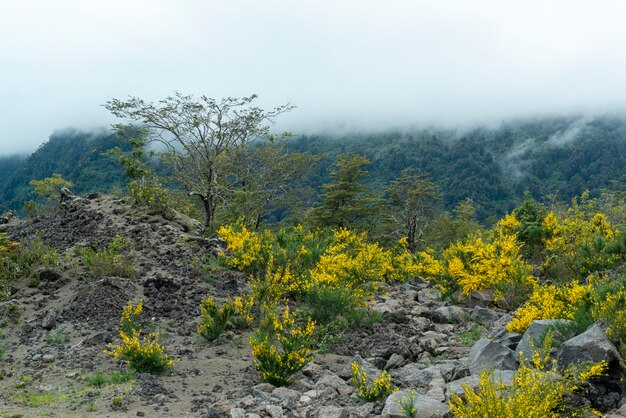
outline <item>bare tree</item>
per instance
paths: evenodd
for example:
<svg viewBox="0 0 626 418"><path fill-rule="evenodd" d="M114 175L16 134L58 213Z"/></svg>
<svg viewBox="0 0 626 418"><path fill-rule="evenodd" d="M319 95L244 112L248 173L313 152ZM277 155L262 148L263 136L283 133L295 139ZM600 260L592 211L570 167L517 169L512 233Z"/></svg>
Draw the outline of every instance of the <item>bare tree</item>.
<svg viewBox="0 0 626 418"><path fill-rule="evenodd" d="M177 93L155 103L132 97L127 100L114 99L106 102L103 106L117 117L122 118L148 132L147 141L163 143L167 149L166 155L175 176L188 193L201 199L205 213L205 226L209 226L215 217L216 211L223 201L226 183L222 181L225 175L222 161L231 153L257 140L267 138L273 118L294 108L288 104L267 111L252 105L257 95L240 98L224 98L219 101L205 96L197 98ZM125 129L128 125L121 124L113 126L117 129Z"/></svg>
<svg viewBox="0 0 626 418"><path fill-rule="evenodd" d="M431 182L427 174L413 174L409 169L405 169L399 178L391 181L387 189L389 213L392 222L400 227L399 234L406 236L407 240L407 244L410 251L415 251L419 242L423 236L426 228L430 222L434 211L434 205L438 198L437 193L437 185Z"/></svg>

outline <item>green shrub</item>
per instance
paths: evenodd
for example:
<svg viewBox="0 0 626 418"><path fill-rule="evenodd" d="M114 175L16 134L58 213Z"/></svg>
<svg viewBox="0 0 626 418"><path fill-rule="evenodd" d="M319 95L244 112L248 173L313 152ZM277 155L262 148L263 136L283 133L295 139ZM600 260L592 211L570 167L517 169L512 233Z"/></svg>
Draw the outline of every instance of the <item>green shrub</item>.
<svg viewBox="0 0 626 418"><path fill-rule="evenodd" d="M485 331L485 327L477 323L473 323L469 329L465 331L459 332L459 337L463 345L470 347L482 337L482 333Z"/></svg>
<svg viewBox="0 0 626 418"><path fill-rule="evenodd" d="M64 329L59 327L52 330L46 335L45 340L48 344L54 344L58 345L66 343L70 341L69 335Z"/></svg>
<svg viewBox="0 0 626 418"><path fill-rule="evenodd" d="M367 377L367 374L359 368L358 363L354 362L352 364L352 381L357 390L357 396L367 401L375 401L383 398L395 392L391 385L391 377L385 370L376 378L370 382Z"/></svg>
<svg viewBox="0 0 626 418"><path fill-rule="evenodd" d="M317 324L324 326L328 325L336 321L346 314L350 313L358 308L358 302L351 289L340 287L331 287L324 285L308 288L303 298L307 306L305 313Z"/></svg>
<svg viewBox="0 0 626 418"><path fill-rule="evenodd" d="M198 333L203 337L209 341L214 341L224 332L228 325L230 318L238 311L232 301L227 302L219 309L211 297L207 297L206 299L202 300L200 305L202 321L198 328Z"/></svg>
<svg viewBox="0 0 626 418"><path fill-rule="evenodd" d="M172 359L168 354L163 346L159 341L159 337L155 332L142 336L141 325L137 320L143 306L141 301L136 308L130 303L123 311L120 321L121 326L119 332L122 342L116 345L110 344L109 350L105 350L104 353L127 363L132 370L143 373L159 374L175 364ZM124 328L131 331L128 335L124 330Z"/></svg>
<svg viewBox="0 0 626 418"><path fill-rule="evenodd" d="M131 240L123 237L118 234L107 248L99 249L94 249L90 247L78 250L78 254L81 258L87 271L94 276L112 276L130 278L134 277L134 259L130 254Z"/></svg>
<svg viewBox="0 0 626 418"><path fill-rule="evenodd" d="M514 377L511 386L506 386L500 381L496 381L492 372L483 371L480 376L478 391L474 390L467 384L463 385L464 394L463 398L453 394L450 404L451 411L457 418L501 417L506 418L533 417L580 416L583 412L595 413L582 405L574 410L568 403L569 398L574 392L583 388L588 380L602 375L608 366L604 361L596 364L584 363L575 363L560 372L558 366L550 360L553 333L548 332L543 340L541 348L533 352L530 361L526 357L522 358L521 365Z"/></svg>
<svg viewBox="0 0 626 418"><path fill-rule="evenodd" d="M268 310L257 333L249 339L257 370L262 371L262 380L277 386L284 386L291 383L293 374L299 371L314 358L311 348L313 343L311 340L316 326L310 319L304 327L295 324L296 314L290 314L289 307L285 308L282 321L273 311Z"/></svg>
<svg viewBox="0 0 626 418"><path fill-rule="evenodd" d="M101 371L98 371L93 374L89 376L85 379L87 386L102 387L113 384L118 384L128 382L133 379L133 373L129 371L123 372L114 371L108 374Z"/></svg>
<svg viewBox="0 0 626 418"><path fill-rule="evenodd" d="M19 279L39 279L35 275L38 269L44 268L49 269L57 268L59 261L59 255L56 249L44 243L39 236L31 240L27 240L21 243L8 240L8 236L4 233L0 233L0 301L8 299L11 293L12 286Z"/></svg>
<svg viewBox="0 0 626 418"><path fill-rule="evenodd" d="M415 391L411 391L407 396L404 396L397 401L403 413L403 418L416 418L418 413L415 404Z"/></svg>

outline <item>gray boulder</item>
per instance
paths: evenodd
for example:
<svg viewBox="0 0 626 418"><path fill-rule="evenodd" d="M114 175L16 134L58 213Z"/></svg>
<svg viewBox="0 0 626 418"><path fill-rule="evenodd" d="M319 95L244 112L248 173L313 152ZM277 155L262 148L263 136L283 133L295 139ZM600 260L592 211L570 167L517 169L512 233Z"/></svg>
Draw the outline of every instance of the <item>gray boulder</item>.
<svg viewBox="0 0 626 418"><path fill-rule="evenodd" d="M334 406L321 406L317 411L316 418L348 418L348 412L345 408Z"/></svg>
<svg viewBox="0 0 626 418"><path fill-rule="evenodd" d="M391 371L392 376L408 386L426 388L434 381L439 381L444 382L444 380L441 369L436 367L431 367L425 368L415 363L410 363L399 369Z"/></svg>
<svg viewBox="0 0 626 418"><path fill-rule="evenodd" d="M491 324L495 322L503 315L495 311L484 307L479 306L475 306L472 312L470 319L481 324Z"/></svg>
<svg viewBox="0 0 626 418"><path fill-rule="evenodd" d="M518 333L510 333L505 330L507 329L502 329L501 332L497 333L491 338L493 342L503 345L511 349L515 349L521 340L522 335Z"/></svg>
<svg viewBox="0 0 626 418"><path fill-rule="evenodd" d="M484 289L477 291L473 292L469 295L468 306L469 308L473 308L477 306L483 307L487 307L493 305L495 298L494 291L491 289Z"/></svg>
<svg viewBox="0 0 626 418"><path fill-rule="evenodd" d="M433 314L433 321L441 323L460 323L467 320L468 316L466 312L462 307L456 306L443 306L436 309Z"/></svg>
<svg viewBox="0 0 626 418"><path fill-rule="evenodd" d="M476 342L470 351L468 360L468 364L471 374L479 374L480 370L487 369L514 370L517 368L517 362L514 356L514 351L504 346L494 342L486 338L483 338Z"/></svg>
<svg viewBox="0 0 626 418"><path fill-rule="evenodd" d="M467 385L475 391L479 386L479 375L471 375L448 383L447 387L448 399L451 399L453 393L454 394L463 398L464 392L463 386ZM493 376L496 381L508 386L512 385L512 383L515 371L511 370L493 370Z"/></svg>
<svg viewBox="0 0 626 418"><path fill-rule="evenodd" d="M564 342L558 351L557 356L557 361L560 367L565 367L578 361L585 361L598 362L604 360L609 364L622 361L619 351L606 335L604 328L600 322L596 322L583 333Z"/></svg>
<svg viewBox="0 0 626 418"><path fill-rule="evenodd" d="M523 335L515 351L515 359L520 361L520 352L527 359L532 358L533 347L538 348L541 344L541 340L544 334L551 328L560 324L565 324L573 321L565 320L554 320L536 320L532 322L527 330Z"/></svg>

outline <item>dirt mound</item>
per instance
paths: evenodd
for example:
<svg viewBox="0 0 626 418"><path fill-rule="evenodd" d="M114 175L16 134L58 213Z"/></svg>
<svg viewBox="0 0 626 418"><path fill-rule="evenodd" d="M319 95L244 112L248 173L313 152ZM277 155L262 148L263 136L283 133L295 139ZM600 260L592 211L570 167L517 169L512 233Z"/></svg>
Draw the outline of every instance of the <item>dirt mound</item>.
<svg viewBox="0 0 626 418"><path fill-rule="evenodd" d="M136 291L128 280L119 278L102 278L85 286L72 298L70 304L61 314L62 318L66 321L78 321L93 324L104 324L111 325L119 320L120 313L130 300L134 300Z"/></svg>

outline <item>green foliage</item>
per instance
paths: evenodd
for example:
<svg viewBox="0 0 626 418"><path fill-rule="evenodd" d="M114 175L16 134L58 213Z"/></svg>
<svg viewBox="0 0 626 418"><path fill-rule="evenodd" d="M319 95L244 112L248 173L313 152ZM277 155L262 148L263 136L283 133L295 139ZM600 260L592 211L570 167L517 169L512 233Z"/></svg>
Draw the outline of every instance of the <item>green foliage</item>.
<svg viewBox="0 0 626 418"><path fill-rule="evenodd" d="M227 269L228 267L224 262L224 258L216 258L212 256L193 256L190 261L191 266L193 270L196 274L200 276L208 283L213 282L215 273Z"/></svg>
<svg viewBox="0 0 626 418"><path fill-rule="evenodd" d="M237 310L233 302L224 303L220 309L218 307L212 298L208 297L201 301L200 307L201 313L201 322L198 328L198 333L207 340L211 342L217 339L226 329L230 319L237 311Z"/></svg>
<svg viewBox="0 0 626 418"><path fill-rule="evenodd" d="M483 332L485 331L485 327L477 323L472 323L471 327L467 330L463 331L459 333L459 337L463 345L470 347L474 345L482 336Z"/></svg>
<svg viewBox="0 0 626 418"><path fill-rule="evenodd" d="M457 242L465 239L469 236L481 234L482 229L476 217L476 211L474 203L470 200L465 200L458 203L451 213L447 212L439 212L428 226L424 235L425 245L436 250L441 250Z"/></svg>
<svg viewBox="0 0 626 418"><path fill-rule="evenodd" d="M402 237L406 237L409 251L414 252L425 233L435 210L434 206L438 198L437 193L437 185L431 182L427 174L413 174L409 169L405 169L399 178L391 181L386 191L387 195L388 216L397 229L394 235L396 241Z"/></svg>
<svg viewBox="0 0 626 418"><path fill-rule="evenodd" d="M204 96L197 97L176 93L155 103L147 102L134 96L125 101L114 99L105 103L104 107L117 117L139 123L146 128L146 138L148 142L155 141L166 147L167 151L163 155L174 177L184 190L201 201L205 212L205 227L212 226L217 211L224 202L224 198L231 188L227 178L231 175L225 168L224 160L255 141L269 137L269 127L267 122L277 116L292 109L290 105L279 106L268 112L252 104L257 96L238 98L229 97L218 100ZM128 130L128 125L117 125L118 130Z"/></svg>
<svg viewBox="0 0 626 418"><path fill-rule="evenodd" d="M125 383L131 381L133 378L133 374L131 371L121 372L117 371L113 371L109 373L105 373L101 371L98 371L86 377L85 381L88 386L101 387L108 386L108 385Z"/></svg>
<svg viewBox="0 0 626 418"><path fill-rule="evenodd" d="M398 401L400 407L401 407L403 414L403 418L418 418L418 412L415 406L415 392L410 390L409 395L401 397Z"/></svg>
<svg viewBox="0 0 626 418"><path fill-rule="evenodd" d="M527 191L524 196L524 200L521 206L515 209L512 213L521 224L515 230L519 241L524 243L523 252L529 257L537 256L537 254L542 248L543 231L542 222L546 214L545 209L538 204Z"/></svg>
<svg viewBox="0 0 626 418"><path fill-rule="evenodd" d="M356 388L358 397L369 402L376 401L389 395L395 391L391 385L391 376L385 371L381 372L381 374L370 382L367 377L366 373L360 369L357 362L352 362L352 381Z"/></svg>
<svg viewBox="0 0 626 418"><path fill-rule="evenodd" d="M0 361L3 360L3 359L6 354L6 348L2 346L2 343L5 338L5 335L2 333L0 333Z"/></svg>
<svg viewBox="0 0 626 418"><path fill-rule="evenodd" d="M63 179L61 174L55 173L50 177L40 180L31 180L30 185L34 188L34 192L41 198L46 200L49 202L58 203L60 200L60 191L63 187L70 188L75 185L70 181Z"/></svg>
<svg viewBox="0 0 626 418"><path fill-rule="evenodd" d="M313 342L310 338L314 335L315 325L310 319L304 326L296 325L296 315L291 313L287 305L281 319L274 311L274 307L266 307L259 330L250 338L250 344L256 367L262 374L262 380L277 386L286 386L293 382L292 376L313 360L313 354L311 349Z"/></svg>
<svg viewBox="0 0 626 418"><path fill-rule="evenodd" d="M547 118L539 120L520 120L504 122L497 128L480 127L462 132L442 129L400 130L369 134L356 133L343 135L304 136L291 142L290 149L323 156L319 167L328 168L340 153L358 153L367 157L372 163L368 168L372 186L381 188L391 180L400 177L402 170L412 167L429 174L433 182L439 186L440 202L445 210L451 211L462 201L470 199L474 202L478 219L485 220L491 216L500 217L509 212L522 202L526 190L536 199L553 194L567 201L587 188L597 197L603 188L616 190L624 183L623 168L626 164L626 144L624 140L625 119L603 116L583 122L574 118ZM584 125L584 135L579 135L566 143L556 143L550 138L558 138L573 125ZM315 187L328 182L326 171L322 169L312 173L307 183Z"/></svg>
<svg viewBox="0 0 626 418"><path fill-rule="evenodd" d="M43 391L39 393L33 393L19 394L15 395L16 401L28 407L35 408L53 404L61 401L65 399L66 395L62 393L57 393L50 391Z"/></svg>
<svg viewBox="0 0 626 418"><path fill-rule="evenodd" d="M146 155L145 149L146 145L146 132L139 131L136 139L131 137L128 141L132 147L131 151L123 152L119 146L107 151L107 155L115 156L123 168L128 180L127 186L129 195L136 206L145 208L152 212L162 214L166 214L170 203L169 193L163 186L161 182L152 169L148 165L153 154Z"/></svg>
<svg viewBox="0 0 626 418"><path fill-rule="evenodd" d="M304 292L303 299L307 307L305 311L306 316L310 317L317 324L321 326L327 326L334 322L340 321L343 316L352 312L358 308L359 304L358 300L351 289L342 287L332 287L325 285L311 287Z"/></svg>
<svg viewBox="0 0 626 418"><path fill-rule="evenodd" d="M227 186L225 190L223 207L217 214L216 221L218 225L231 224L237 222L256 231L262 222L286 212L296 219L307 205L306 197L310 195L308 188L301 184L301 180L314 168L317 159L305 153L288 152L284 141L270 140L235 149L223 156L223 169L227 176Z"/></svg>
<svg viewBox="0 0 626 418"><path fill-rule="evenodd" d="M319 158L319 164L304 177L296 182L295 189L299 192L313 187L312 202L317 203L321 185L329 182L328 174L340 153L358 153L370 159L368 184L382 191L390 181L401 176L402 170L412 167L428 173L438 188L442 208L451 212L458 203L467 199L473 199L478 219L484 220L491 216L501 217L522 203L524 192L528 191L537 201L543 197L556 196L567 201L588 188L594 198L600 196L602 189L623 190L623 168L626 164L626 144L623 140L626 125L623 118L601 116L583 122L574 118L552 118L503 122L498 128L479 127L459 133L455 130L433 129L391 131L372 134L353 133L342 136L305 136L285 141L286 150L312 154ZM77 184L73 191L80 193L93 190L105 192L123 187L125 183L123 170L115 160L101 156L101 152L118 146L127 152L131 147L124 136L67 130L54 133L48 142L27 159L20 159L21 163L6 162L4 184L0 183L0 200L6 208L21 209L31 190L28 182L32 179L43 179L57 172ZM584 127L584 133L566 144L550 140L564 134L572 124ZM283 208L277 208L266 220L280 220L289 215ZM155 172L164 173L169 169L158 166ZM220 183L228 176L220 175ZM224 189L217 190L223 196Z"/></svg>
<svg viewBox="0 0 626 418"><path fill-rule="evenodd" d="M626 346L626 275L625 273L619 281L601 281L595 285L589 297L590 303L585 306L590 310L590 315L595 319L604 319L608 324L607 335L613 340L619 342L620 349L624 350Z"/></svg>
<svg viewBox="0 0 626 418"><path fill-rule="evenodd" d="M49 344L53 344L58 345L66 343L70 341L69 335L62 327L58 327L53 330L49 331L44 340Z"/></svg>
<svg viewBox="0 0 626 418"><path fill-rule="evenodd" d="M138 321L138 317L142 311L143 305L141 301L135 308L131 302L123 311L120 321L120 325L119 335L122 340L120 344L110 344L109 349L104 351L104 353L127 363L132 370L141 373L145 373L158 374L163 372L174 365L174 361L167 353L164 347L160 342L160 337L155 333L150 333L144 336L141 330L141 325ZM130 335L124 331L124 327L131 330Z"/></svg>
<svg viewBox="0 0 626 418"><path fill-rule="evenodd" d="M73 130L64 130L53 133L47 142L43 144L29 157L21 160L21 164L5 176L1 177L6 181L0 183L0 202L2 202L3 210L10 209L21 211L25 201L29 199L32 189L29 183L31 179L41 179L49 177L54 173L59 173L64 178L71 179L75 184L73 191L80 194L90 191L107 192L123 184L123 174L117 164L109 158L102 156L100 152L118 146L125 150L129 146L123 138L107 133L84 132Z"/></svg>
<svg viewBox="0 0 626 418"><path fill-rule="evenodd" d="M369 174L362 168L370 162L365 158L359 155L342 154L338 158L335 171L330 174L332 182L323 186L324 190L321 196L322 204L313 210L312 215L314 221L321 226L327 226L335 228L366 229L371 221L376 217L381 205L381 200L372 196L363 180Z"/></svg>
<svg viewBox="0 0 626 418"><path fill-rule="evenodd" d="M20 243L8 240L8 236L4 233L0 233L0 301L7 299L10 296L12 287L17 280L22 279L31 279L35 284L38 279L37 272L41 269L56 269L59 262L59 255L57 251L43 242L39 236L30 240Z"/></svg>
<svg viewBox="0 0 626 418"><path fill-rule="evenodd" d="M90 247L77 249L77 253L80 257L87 271L94 276L104 276L133 278L135 273L134 268L134 259L130 253L131 245L131 240L122 236L117 234L113 241L106 248L96 249Z"/></svg>

